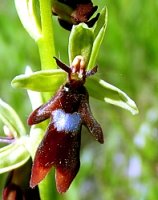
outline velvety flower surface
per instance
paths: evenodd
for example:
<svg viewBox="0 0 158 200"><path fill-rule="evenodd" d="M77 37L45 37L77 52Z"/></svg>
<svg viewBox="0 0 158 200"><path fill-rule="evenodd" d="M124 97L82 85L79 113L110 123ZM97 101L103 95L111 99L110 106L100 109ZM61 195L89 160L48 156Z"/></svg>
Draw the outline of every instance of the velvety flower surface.
<svg viewBox="0 0 158 200"><path fill-rule="evenodd" d="M72 26L72 25L76 25L83 22L87 24L90 27L92 27L95 23L97 20L99 16L99 14L98 14L93 18L90 20L89 20L93 14L94 14L97 9L97 6L93 6L93 2L92 4L91 0L85 0L87 1L79 0L74 1L72 0L57 0L53 5L53 9L52 7L53 14L58 16L58 19L61 26L68 30L71 30Z"/></svg>
<svg viewBox="0 0 158 200"><path fill-rule="evenodd" d="M51 169L53 165L57 171L55 175L57 190L62 193L66 191L79 170L80 164L79 153L80 155L80 147L81 133L82 125L86 126L95 139L101 143L103 143L103 135L102 130L100 126L93 116L90 109L89 104L89 96L84 84L87 76L89 76L96 72L96 67L90 71L86 72L84 62L81 56L79 56L74 59L71 68L67 66L57 59L56 60L57 64L68 73L68 82L60 88L54 97L50 101L36 109L30 116L28 119L28 124L31 125L36 124L46 119L50 118L50 122L48 128L44 137L38 148L36 153L35 158L32 169L32 174L30 183L31 187L36 186L47 174Z"/></svg>

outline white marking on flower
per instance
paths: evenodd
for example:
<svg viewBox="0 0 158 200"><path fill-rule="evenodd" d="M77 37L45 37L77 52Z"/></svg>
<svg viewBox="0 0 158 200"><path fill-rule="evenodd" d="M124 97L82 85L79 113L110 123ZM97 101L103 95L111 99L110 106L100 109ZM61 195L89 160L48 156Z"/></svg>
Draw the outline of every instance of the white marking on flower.
<svg viewBox="0 0 158 200"><path fill-rule="evenodd" d="M80 114L76 112L72 113L65 113L62 109L58 109L56 110L52 113L53 117L53 120L54 126L57 130L57 131L74 132L78 131L80 128L81 123L81 119Z"/></svg>

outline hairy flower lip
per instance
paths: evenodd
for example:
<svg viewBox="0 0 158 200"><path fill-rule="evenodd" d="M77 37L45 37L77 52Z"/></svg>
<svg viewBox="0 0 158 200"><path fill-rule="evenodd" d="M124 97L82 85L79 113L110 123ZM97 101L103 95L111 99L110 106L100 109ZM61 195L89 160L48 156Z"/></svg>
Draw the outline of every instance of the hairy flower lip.
<svg viewBox="0 0 158 200"><path fill-rule="evenodd" d="M37 185L47 174L51 169L53 167L55 167L56 175L56 184L57 190L61 193L66 191L79 170L80 162L79 158L80 144L80 132L79 130L79 134L75 135L66 134L62 131L63 132L53 132L55 131L51 123L44 138L37 150L34 162L32 169L32 173L30 183L31 187L33 187Z"/></svg>

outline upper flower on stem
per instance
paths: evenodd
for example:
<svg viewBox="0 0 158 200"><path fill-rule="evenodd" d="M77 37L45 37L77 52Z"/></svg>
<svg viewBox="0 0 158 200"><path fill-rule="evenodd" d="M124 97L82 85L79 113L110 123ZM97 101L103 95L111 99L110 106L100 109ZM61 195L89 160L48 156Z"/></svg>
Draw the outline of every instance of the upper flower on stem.
<svg viewBox="0 0 158 200"><path fill-rule="evenodd" d="M60 88L56 94L50 101L36 109L28 118L28 124L31 125L36 124L46 119L51 118L48 128L44 137L37 150L34 161L32 170L32 174L30 184L33 187L37 185L47 174L51 169L53 165L56 169L56 184L58 192L65 192L68 188L78 171L80 166L80 161L79 159L81 131L82 125L86 126L95 139L101 143L103 143L103 135L102 130L100 126L93 116L90 109L89 104L89 96L84 84L87 77L97 72L97 67L95 67L91 70L87 71L85 69L85 64L84 60L82 56L77 56L72 63L71 67L66 66L66 65L56 58L55 57L58 66L68 73L68 81Z"/></svg>
<svg viewBox="0 0 158 200"><path fill-rule="evenodd" d="M90 27L92 27L95 23L97 20L99 16L99 14L98 14L93 18L90 20L89 20L93 14L94 14L97 9L97 6L93 6L93 2L92 4L91 0L84 0L86 1L80 0L57 0L53 2L53 5L52 10L53 14L58 16L58 19L61 26L68 30L71 30L72 26L72 25L76 25L83 22L87 24Z"/></svg>

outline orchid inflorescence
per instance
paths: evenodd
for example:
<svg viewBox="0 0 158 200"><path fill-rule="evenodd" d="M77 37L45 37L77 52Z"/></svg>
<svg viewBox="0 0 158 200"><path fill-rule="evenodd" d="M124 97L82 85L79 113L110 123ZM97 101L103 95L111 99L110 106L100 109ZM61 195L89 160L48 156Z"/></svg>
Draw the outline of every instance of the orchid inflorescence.
<svg viewBox="0 0 158 200"><path fill-rule="evenodd" d="M24 126L16 112L10 106L0 99L0 117L8 129L11 134L4 137L0 137L0 143L8 144L0 149L0 173L10 172L7 182L3 191L3 200L7 200L12 197L12 200L19 198L31 199L26 194L28 193L33 195L32 199L36 198L41 200L50 199L49 193L51 186L48 181L47 177L52 176L50 172L53 166L55 169L55 176L57 191L60 193L66 192L74 178L77 174L80 167L80 148L82 127L85 126L95 139L97 141L102 144L104 143L103 131L100 125L93 116L89 103L89 95L104 102L112 104L123 108L129 111L133 114L137 114L138 110L136 104L123 91L99 78L96 74L99 66L95 66L99 49L104 37L107 23L107 11L106 7L93 17L98 7L93 5L92 0L55 0L51 1L39 0L24 0L23 3L19 0L15 0L15 4L17 9L18 14L25 29L36 42L39 48L42 70L33 73L30 67L26 67L26 73L15 77L11 83L14 88L26 88L34 111L28 116L28 125L31 126L29 135L25 130ZM71 30L69 38L68 52L69 60L69 65L65 64L56 57L54 49L52 21L52 15L56 15L61 26L67 30ZM22 179L17 178L24 166L27 170ZM39 123L49 119L49 123ZM47 190L47 198L42 195ZM42 184L45 179L47 184ZM46 91L49 95L45 95ZM40 8L37 12L38 6Z"/></svg>

